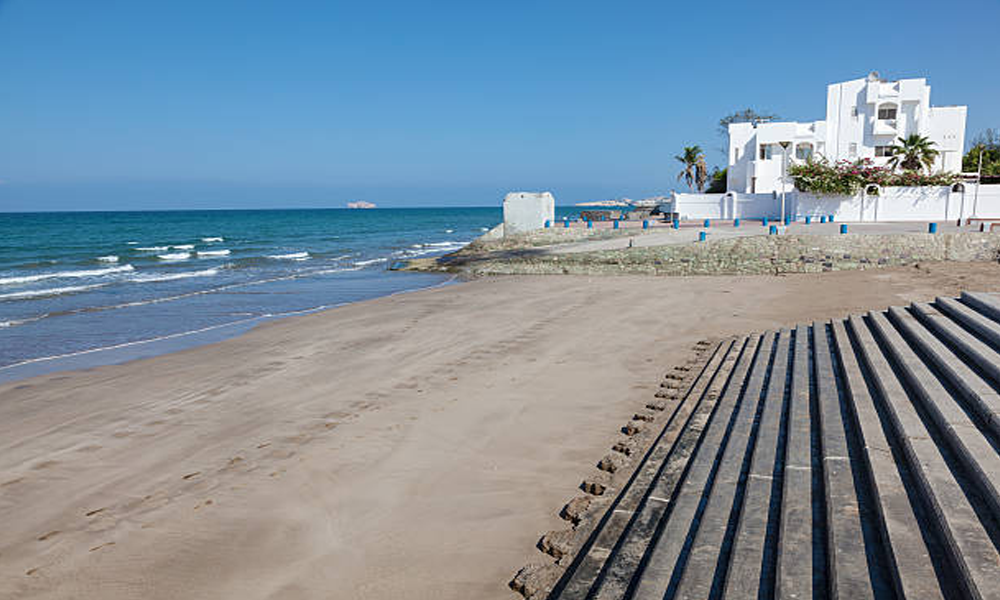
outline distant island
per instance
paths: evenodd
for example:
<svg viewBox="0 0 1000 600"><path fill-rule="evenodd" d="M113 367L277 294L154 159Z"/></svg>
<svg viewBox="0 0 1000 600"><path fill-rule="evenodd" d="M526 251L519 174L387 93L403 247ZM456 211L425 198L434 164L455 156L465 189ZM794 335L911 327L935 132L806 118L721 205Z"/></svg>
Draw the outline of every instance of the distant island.
<svg viewBox="0 0 1000 600"><path fill-rule="evenodd" d="M352 209L371 209L376 208L376 204L370 202L362 201L356 201L347 203L347 208Z"/></svg>

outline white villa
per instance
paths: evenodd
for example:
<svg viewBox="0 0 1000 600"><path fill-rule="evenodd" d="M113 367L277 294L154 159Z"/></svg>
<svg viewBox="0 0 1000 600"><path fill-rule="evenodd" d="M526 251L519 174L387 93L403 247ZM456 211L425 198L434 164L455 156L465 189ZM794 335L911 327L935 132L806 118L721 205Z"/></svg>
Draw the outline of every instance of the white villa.
<svg viewBox="0 0 1000 600"><path fill-rule="evenodd" d="M933 171L960 172L964 142L967 106L936 107L930 105L930 87L924 78L885 81L873 72L868 77L829 85L827 91L827 111L825 120L806 122L735 123L729 125L728 191L740 193L768 193L793 190L791 181L782 181L782 158L792 161L803 161L813 154L824 156L832 162L844 159L872 158L877 165L889 161L890 148L899 138L914 134L928 137L940 153L934 166Z"/></svg>

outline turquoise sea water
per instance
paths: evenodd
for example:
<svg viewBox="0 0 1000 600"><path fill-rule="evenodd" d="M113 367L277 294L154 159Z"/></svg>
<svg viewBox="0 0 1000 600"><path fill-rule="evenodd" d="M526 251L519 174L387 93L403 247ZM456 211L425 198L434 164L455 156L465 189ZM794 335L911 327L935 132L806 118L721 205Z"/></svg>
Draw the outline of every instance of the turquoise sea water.
<svg viewBox="0 0 1000 600"><path fill-rule="evenodd" d="M94 349L138 347L153 339L205 339L205 332L217 331L229 336L265 319L446 283L446 276L392 272L386 269L393 261L418 256L432 256L459 248L502 219L499 208L446 208L436 209L191 211L79 213L0 213L0 382L15 372L34 374L24 366L52 362L50 357L94 355ZM117 356L127 358L136 352L119 350Z"/></svg>

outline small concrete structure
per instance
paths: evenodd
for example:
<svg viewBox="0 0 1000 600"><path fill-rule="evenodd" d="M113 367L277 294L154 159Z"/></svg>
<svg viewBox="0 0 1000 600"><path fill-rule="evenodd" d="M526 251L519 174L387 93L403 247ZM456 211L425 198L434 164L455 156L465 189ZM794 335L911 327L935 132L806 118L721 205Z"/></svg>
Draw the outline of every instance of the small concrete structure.
<svg viewBox="0 0 1000 600"><path fill-rule="evenodd" d="M543 228L546 221L554 221L554 196L549 192L511 192L506 195L503 202L503 232L505 236Z"/></svg>

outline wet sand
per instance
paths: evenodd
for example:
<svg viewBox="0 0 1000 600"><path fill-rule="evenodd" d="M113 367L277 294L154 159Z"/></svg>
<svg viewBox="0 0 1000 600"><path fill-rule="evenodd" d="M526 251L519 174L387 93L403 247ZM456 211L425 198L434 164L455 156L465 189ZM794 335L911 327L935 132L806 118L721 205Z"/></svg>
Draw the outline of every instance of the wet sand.
<svg viewBox="0 0 1000 600"><path fill-rule="evenodd" d="M491 279L379 299L263 325L237 338L168 355L84 371L55 373L0 386L0 598L373 598L517 598L505 585L520 566L546 560L533 546L542 532L565 526L557 514L636 408L648 401L666 369L687 357L695 340L775 327L968 290L1000 291L1000 267L993 264L948 263L909 268L773 277L518 277Z"/></svg>

